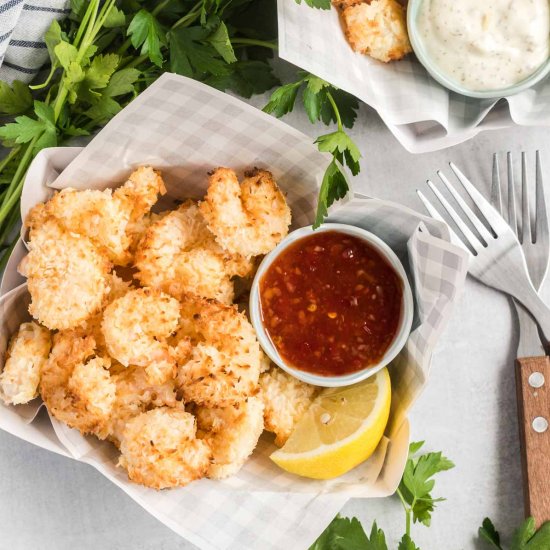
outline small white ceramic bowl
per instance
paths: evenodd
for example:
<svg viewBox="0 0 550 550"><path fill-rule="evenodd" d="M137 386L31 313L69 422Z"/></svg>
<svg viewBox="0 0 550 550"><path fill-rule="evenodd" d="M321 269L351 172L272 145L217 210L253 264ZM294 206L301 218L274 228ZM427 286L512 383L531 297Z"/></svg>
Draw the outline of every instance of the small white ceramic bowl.
<svg viewBox="0 0 550 550"><path fill-rule="evenodd" d="M475 98L489 98L494 99L512 96L533 86L550 74L550 58L533 73L522 81L508 87L494 90L472 90L462 86L457 82L447 76L434 62L426 50L417 30L416 22L420 6L424 0L409 0L407 7L407 26L409 37L413 51L420 62L426 69L433 78L446 88L462 95Z"/></svg>
<svg viewBox="0 0 550 550"><path fill-rule="evenodd" d="M250 297L250 316L261 346L270 359L281 368L293 376L307 383L319 386L330 387L336 387L345 386L360 382L371 376L387 365L394 359L404 346L410 333L414 310L414 304L411 289L403 266L391 248L379 238L366 230L351 225L332 223L328 223L315 230L310 226L304 227L292 232L273 250L264 258L258 269L252 285ZM314 233L324 231L336 231L359 238L369 243L387 260L397 273L402 283L402 305L399 324L393 341L380 361L376 364L355 372L339 376L323 376L293 368L284 361L273 344L265 329L262 316L259 288L261 279L276 257L290 245L301 239Z"/></svg>

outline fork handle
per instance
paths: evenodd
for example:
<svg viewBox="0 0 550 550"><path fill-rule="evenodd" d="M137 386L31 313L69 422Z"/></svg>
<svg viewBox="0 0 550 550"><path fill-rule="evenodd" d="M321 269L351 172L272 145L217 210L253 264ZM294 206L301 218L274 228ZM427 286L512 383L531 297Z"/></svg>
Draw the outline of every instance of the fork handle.
<svg viewBox="0 0 550 550"><path fill-rule="evenodd" d="M544 337L545 348L550 341L550 309L540 297L532 285L525 285L519 294L512 296L520 301L537 323Z"/></svg>
<svg viewBox="0 0 550 550"><path fill-rule="evenodd" d="M537 527L550 519L550 362L549 356L518 358L516 365L516 383L518 403L518 414L522 461L525 508L526 515L534 517Z"/></svg>

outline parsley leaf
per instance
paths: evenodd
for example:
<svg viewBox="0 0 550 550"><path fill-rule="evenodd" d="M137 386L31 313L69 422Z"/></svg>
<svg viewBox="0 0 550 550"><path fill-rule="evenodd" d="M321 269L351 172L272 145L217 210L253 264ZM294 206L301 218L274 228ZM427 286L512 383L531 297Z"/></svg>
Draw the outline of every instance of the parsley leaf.
<svg viewBox="0 0 550 550"><path fill-rule="evenodd" d="M141 73L137 69L131 68L125 68L113 73L105 89L103 90L102 95L110 97L114 97L130 93L135 91L134 85Z"/></svg>
<svg viewBox="0 0 550 550"><path fill-rule="evenodd" d="M284 85L280 87L272 94L269 102L263 109L264 112L271 114L279 118L293 110L298 92L303 83L303 80L300 81Z"/></svg>
<svg viewBox="0 0 550 550"><path fill-rule="evenodd" d="M331 0L305 0L305 2L308 6L319 9L328 10L331 8ZM295 0L297 4L301 4L302 0Z"/></svg>
<svg viewBox="0 0 550 550"><path fill-rule="evenodd" d="M400 541L398 546L398 550L420 550L420 548L415 545L415 544L409 535L405 533Z"/></svg>
<svg viewBox="0 0 550 550"><path fill-rule="evenodd" d="M273 73L272 69L268 64L258 61L238 61L231 65L231 70L230 74L209 77L205 82L210 85L218 89L224 90L228 89L244 97L250 97L254 94L258 94L263 93L271 89L280 82Z"/></svg>
<svg viewBox="0 0 550 550"><path fill-rule="evenodd" d="M126 20L124 12L115 6L113 6L110 10L104 23L105 28L116 28L125 25Z"/></svg>
<svg viewBox="0 0 550 550"><path fill-rule="evenodd" d="M343 125L348 128L353 127L356 118L359 105L357 98L344 91L331 86L330 91L332 97L337 106L339 115ZM334 110L328 102L323 104L321 112L321 118L326 125L337 121L335 115Z"/></svg>
<svg viewBox="0 0 550 550"><path fill-rule="evenodd" d="M355 518L350 519L337 516L329 525L309 550L364 550L371 547L366 546L369 541L359 521Z"/></svg>
<svg viewBox="0 0 550 550"><path fill-rule="evenodd" d="M207 40L222 57L226 63L232 63L237 61L229 36L225 23L221 22L216 29L207 39Z"/></svg>
<svg viewBox="0 0 550 550"><path fill-rule="evenodd" d="M208 30L199 26L171 30L168 35L170 46L170 66L172 71L189 77L200 77L204 74L211 74L216 76L225 75L230 72L224 60L217 57L217 53L213 46L206 41L210 34Z"/></svg>
<svg viewBox="0 0 550 550"><path fill-rule="evenodd" d="M488 542L493 546L501 550L502 550L500 543L500 536L498 532L489 518L485 518L482 523L482 526L479 528L478 533L480 537Z"/></svg>
<svg viewBox="0 0 550 550"><path fill-rule="evenodd" d="M445 471L454 467L453 463L439 452L435 453L427 453L416 458L410 456L422 446L416 443L410 446L409 455L403 476L399 486L398 491L402 499L410 508L412 512L414 522L420 522L429 527L431 520L431 514L435 507L435 503L445 499L435 499L430 495L435 483L433 476L439 472Z"/></svg>
<svg viewBox="0 0 550 550"><path fill-rule="evenodd" d="M147 54L150 60L156 65L161 67L163 63L163 58L160 47L166 43L165 38L165 32L162 26L153 14L144 9L140 9L134 16L127 30L127 34L130 38L132 45L137 49L141 48L141 55Z"/></svg>
<svg viewBox="0 0 550 550"><path fill-rule="evenodd" d="M11 88L5 81L0 81L0 114L13 115L23 113L30 109L33 104L33 99L29 87L25 84L15 79Z"/></svg>
<svg viewBox="0 0 550 550"><path fill-rule="evenodd" d="M349 136L342 130L338 130L335 132L318 137L315 142L321 152L330 152L342 164L346 164L350 169L353 175L357 175L360 169L359 162L361 155L358 148Z"/></svg>
<svg viewBox="0 0 550 550"><path fill-rule="evenodd" d="M328 209L333 203L339 199L344 198L349 190L349 186L346 178L335 158L333 159L327 168L325 172L319 193L317 211L313 227L316 228L320 226L328 213Z"/></svg>
<svg viewBox="0 0 550 550"><path fill-rule="evenodd" d="M550 521L544 522L537 531L535 521L532 517L528 517L514 533L512 539L510 546L510 550L547 550L550 546ZM478 531L479 536L493 547L504 550L500 543L500 535L489 518L485 518L481 526Z"/></svg>
<svg viewBox="0 0 550 550"><path fill-rule="evenodd" d="M386 545L385 535L383 531L377 527L376 520L372 526L370 536L368 540L366 545L364 546L364 550L388 550L387 543ZM356 550L360 550L359 548Z"/></svg>
<svg viewBox="0 0 550 550"><path fill-rule="evenodd" d="M57 132L54 120L54 115L52 107L41 101L34 101L34 109L37 119L33 119L25 115L16 117L14 122L7 124L0 128L0 138L7 144L22 144L37 139L35 146L37 149L56 145L57 141Z"/></svg>

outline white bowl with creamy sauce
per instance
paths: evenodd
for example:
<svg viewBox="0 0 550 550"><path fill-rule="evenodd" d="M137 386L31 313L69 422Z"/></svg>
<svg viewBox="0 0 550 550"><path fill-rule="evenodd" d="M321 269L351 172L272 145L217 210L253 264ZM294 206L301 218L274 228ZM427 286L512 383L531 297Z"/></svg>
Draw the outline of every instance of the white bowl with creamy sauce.
<svg viewBox="0 0 550 550"><path fill-rule="evenodd" d="M409 0L407 19L410 40L416 56L434 78L445 87L463 95L479 98L493 98L510 96L531 87L550 73L550 0Z"/></svg>

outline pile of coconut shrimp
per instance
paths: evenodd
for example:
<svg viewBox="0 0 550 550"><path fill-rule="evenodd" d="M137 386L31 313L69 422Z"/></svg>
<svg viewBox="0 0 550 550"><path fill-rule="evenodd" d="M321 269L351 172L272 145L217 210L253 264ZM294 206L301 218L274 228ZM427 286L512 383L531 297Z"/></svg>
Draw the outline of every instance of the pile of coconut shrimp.
<svg viewBox="0 0 550 550"><path fill-rule="evenodd" d="M27 279L33 321L24 323L11 339L0 378L0 396L6 404L17 405L41 396L51 416L77 430L112 442L120 451L119 465L126 469L131 480L156 489L181 486L203 477L222 479L238 472L255 448L264 429L274 433L277 445L283 445L314 397L317 389L297 381L271 364L261 350L247 315L235 305L250 282L259 259L287 235L292 215L284 196L268 171L253 170L240 182L233 169L219 168L209 175L207 194L202 201L188 200L169 212L153 213L152 208L166 189L160 173L147 166L138 168L121 187L102 191L65 189L32 209L25 222L29 230L29 252L18 268Z"/></svg>

